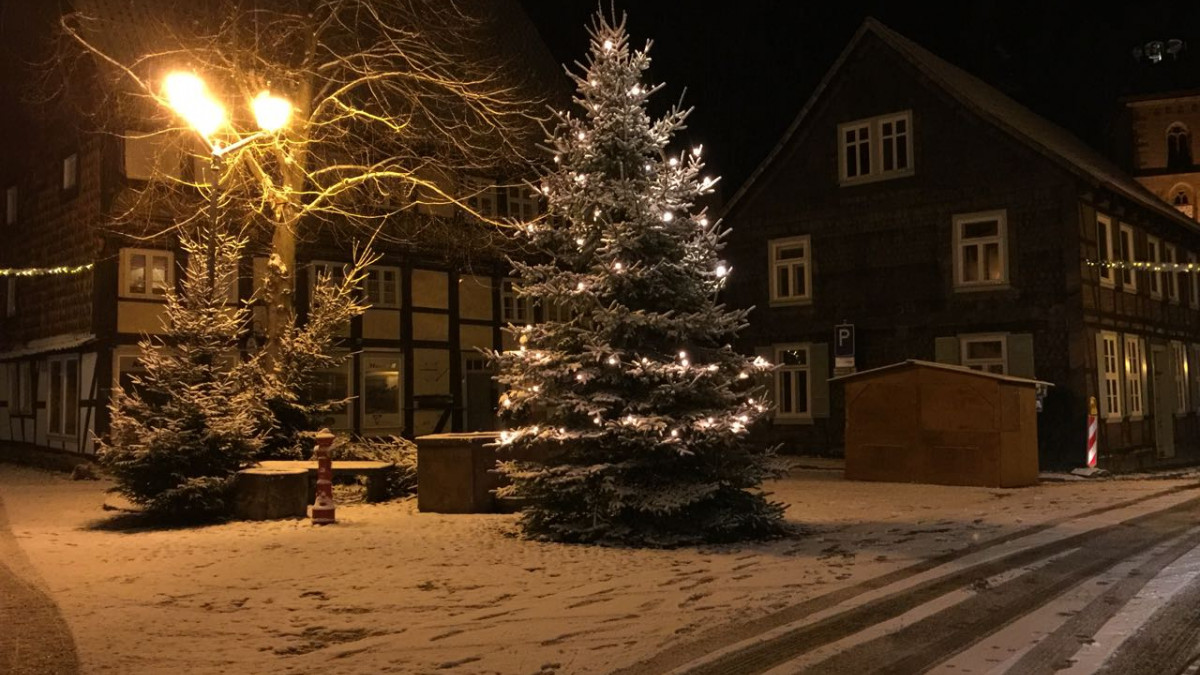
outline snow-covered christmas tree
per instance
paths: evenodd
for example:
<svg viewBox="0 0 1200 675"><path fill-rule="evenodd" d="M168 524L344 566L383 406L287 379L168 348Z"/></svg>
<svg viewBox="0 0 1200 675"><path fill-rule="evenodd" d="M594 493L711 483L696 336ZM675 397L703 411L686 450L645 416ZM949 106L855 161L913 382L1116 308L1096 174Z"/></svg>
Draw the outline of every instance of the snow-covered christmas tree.
<svg viewBox="0 0 1200 675"><path fill-rule="evenodd" d="M562 114L549 142L556 167L540 184L549 206L548 218L526 226L521 236L540 256L530 263L514 262L520 294L540 304L551 320L512 328L520 349L496 354L503 384L502 415L517 428L501 433L502 451L515 458L500 465L511 482L501 493L529 500L521 521L526 534L541 539L665 546L776 535L782 531L782 506L769 501L759 486L774 473L770 453L747 439L747 432L767 409L755 377L771 366L736 353L731 346L748 313L720 306L716 297L730 271L718 257L724 232L694 202L711 191L716 180L703 176L702 148L668 149L674 134L683 127L689 111L676 108L654 121L647 111L647 101L661 86L642 82L649 64L648 49L631 49L624 24L598 14L592 24L589 59L575 78L580 115Z"/></svg>
<svg viewBox="0 0 1200 675"><path fill-rule="evenodd" d="M249 308L229 303L238 278L238 263L245 241L237 237L206 231L197 235L180 235L187 261L181 292L161 286L166 299L162 334L144 338L140 344L143 373L134 377L131 391L117 390L110 404L111 423L109 436L101 444L100 459L117 480L117 489L134 503L144 506L150 514L174 521L203 521L225 516L231 505L230 490L236 471L252 463L261 442L254 423L263 416L262 405L238 354L238 338L248 319ZM165 269L161 277L142 280L149 287L167 283ZM209 273L209 237L213 237L214 263Z"/></svg>

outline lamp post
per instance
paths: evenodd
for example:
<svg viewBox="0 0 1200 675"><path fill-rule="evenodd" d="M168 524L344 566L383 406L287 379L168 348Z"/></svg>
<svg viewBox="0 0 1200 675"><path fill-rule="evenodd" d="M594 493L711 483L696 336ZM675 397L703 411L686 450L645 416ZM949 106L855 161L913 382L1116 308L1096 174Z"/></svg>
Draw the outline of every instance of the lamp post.
<svg viewBox="0 0 1200 675"><path fill-rule="evenodd" d="M220 206L219 186L225 167L225 156L263 137L276 134L286 126L291 116L292 106L287 100L263 91L252 100L251 105L259 130L225 145L216 134L229 125L224 107L210 96L203 81L195 73L175 72L168 75L163 85L167 103L203 140L210 153L211 191L209 201L209 233L207 251L207 274L210 291L215 283L216 236L220 226L219 210Z"/></svg>

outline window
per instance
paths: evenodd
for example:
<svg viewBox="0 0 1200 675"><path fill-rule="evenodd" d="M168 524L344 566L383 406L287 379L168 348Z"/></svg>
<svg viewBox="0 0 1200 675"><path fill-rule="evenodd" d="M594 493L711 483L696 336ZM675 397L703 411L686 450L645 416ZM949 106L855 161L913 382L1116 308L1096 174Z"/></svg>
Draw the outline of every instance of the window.
<svg viewBox="0 0 1200 675"><path fill-rule="evenodd" d="M1102 332L1100 336L1101 351L1098 355L1098 366L1100 377L1100 394L1103 404L1104 418L1109 419L1120 419L1122 412L1120 390L1119 345L1116 333Z"/></svg>
<svg viewBox="0 0 1200 675"><path fill-rule="evenodd" d="M1177 341L1170 342L1176 389L1176 401L1175 414L1186 414L1188 410L1188 398L1189 390L1187 352L1184 343Z"/></svg>
<svg viewBox="0 0 1200 675"><path fill-rule="evenodd" d="M33 385L31 367L29 361L9 364L9 375L10 391L9 406L11 415L30 415L33 411Z"/></svg>
<svg viewBox="0 0 1200 675"><path fill-rule="evenodd" d="M168 290L173 287L174 279L173 253L167 251L138 249L122 249L121 292L122 297L161 299L165 297Z"/></svg>
<svg viewBox="0 0 1200 675"><path fill-rule="evenodd" d="M997 211L955 216L953 220L955 257L955 286L962 288L1002 286L1008 283L1006 243L1006 212Z"/></svg>
<svg viewBox="0 0 1200 675"><path fill-rule="evenodd" d="M1165 274L1167 296L1170 302L1176 304L1180 301L1179 276L1180 273L1173 269L1173 264L1177 262L1177 250L1175 246L1170 244L1163 244L1163 262L1169 264L1168 270Z"/></svg>
<svg viewBox="0 0 1200 675"><path fill-rule="evenodd" d="M62 159L62 190L65 192L77 190L78 184L78 154L73 153Z"/></svg>
<svg viewBox="0 0 1200 675"><path fill-rule="evenodd" d="M400 290L399 286L400 270L394 267L379 267L373 266L366 269L365 288L365 299L375 308L400 308Z"/></svg>
<svg viewBox="0 0 1200 675"><path fill-rule="evenodd" d="M543 320L549 322L568 322L575 318L576 313L571 303L566 300L557 301L543 300L540 304L543 309Z"/></svg>
<svg viewBox="0 0 1200 675"><path fill-rule="evenodd" d="M537 194L527 186L508 186L506 190L507 204L507 216L523 221L530 221L535 219L539 212L539 203Z"/></svg>
<svg viewBox="0 0 1200 675"><path fill-rule="evenodd" d="M363 426L368 428L397 427L402 426L401 408L401 391L400 354L387 352L367 352L362 355L362 394Z"/></svg>
<svg viewBox="0 0 1200 675"><path fill-rule="evenodd" d="M465 193L463 200L467 207L480 216L487 218L493 218L497 216L497 192L493 180L468 176L463 179L463 186Z"/></svg>
<svg viewBox="0 0 1200 675"><path fill-rule="evenodd" d="M6 189L5 202L5 224L12 225L16 223L18 219L18 189L16 185L12 185Z"/></svg>
<svg viewBox="0 0 1200 675"><path fill-rule="evenodd" d="M517 324L526 324L531 320L532 316L530 309L530 298L520 296L518 288L515 282L511 280L505 280L502 285L501 296L502 322Z"/></svg>
<svg viewBox="0 0 1200 675"><path fill-rule="evenodd" d="M1169 127L1167 133L1167 168L1190 168L1192 164L1192 157L1189 130L1184 124L1177 122Z"/></svg>
<svg viewBox="0 0 1200 675"><path fill-rule="evenodd" d="M911 175L913 171L912 135L911 130L911 111L904 112L841 124L838 129L840 179L843 184Z"/></svg>
<svg viewBox="0 0 1200 675"><path fill-rule="evenodd" d="M77 432L79 398L79 382L78 361L77 357L51 358L49 364L48 430L50 434L73 435Z"/></svg>
<svg viewBox="0 0 1200 675"><path fill-rule="evenodd" d="M809 372L809 351L807 345L782 345L775 348L775 362L778 366L774 372L776 411L776 418L809 418L811 414L809 404L811 397L811 390Z"/></svg>
<svg viewBox="0 0 1200 675"><path fill-rule="evenodd" d="M1195 214L1194 205L1191 198L1191 191L1190 187L1184 184L1179 184L1172 188L1169 194L1169 200L1175 207L1178 210L1189 218L1194 218Z"/></svg>
<svg viewBox="0 0 1200 675"><path fill-rule="evenodd" d="M1162 262L1161 255L1161 242L1157 237L1147 236L1147 262L1154 264L1158 264ZM1162 290L1162 272L1152 270L1148 272L1150 294L1152 298L1160 299L1163 297Z"/></svg>
<svg viewBox="0 0 1200 675"><path fill-rule="evenodd" d="M1137 293L1137 275L1131 265L1135 262L1134 243L1134 232L1131 226L1122 223L1120 230L1119 246L1120 250L1120 258L1127 266L1120 269L1123 289L1131 293Z"/></svg>
<svg viewBox="0 0 1200 675"><path fill-rule="evenodd" d="M1108 287L1115 287L1115 276L1113 268L1105 264L1113 260L1113 235L1111 219L1107 216L1098 213L1097 218L1097 238L1099 281L1101 286Z"/></svg>
<svg viewBox="0 0 1200 675"><path fill-rule="evenodd" d="M8 276L5 280L6 292L5 317L12 317L16 315L17 311L17 285L18 279L14 276Z"/></svg>
<svg viewBox="0 0 1200 675"><path fill-rule="evenodd" d="M1006 374L1008 370L1007 365L1007 348L1005 335L979 335L975 336L960 336L961 365L980 371L998 374Z"/></svg>
<svg viewBox="0 0 1200 675"><path fill-rule="evenodd" d="M1125 375L1125 388L1127 407L1131 418L1141 417L1144 413L1144 396L1146 376L1146 359L1143 339L1132 335L1124 335L1125 349L1124 369Z"/></svg>
<svg viewBox="0 0 1200 675"><path fill-rule="evenodd" d="M812 300L811 283L811 256L810 235L769 241L770 287L770 300L774 303L807 302Z"/></svg>
<svg viewBox="0 0 1200 675"><path fill-rule="evenodd" d="M348 361L341 365L313 372L305 393L306 401L315 404L326 404L326 407L318 412L318 425L333 428L350 428L349 406L346 400L351 396L350 387L350 362ZM328 405L340 401L341 405Z"/></svg>
<svg viewBox="0 0 1200 675"><path fill-rule="evenodd" d="M309 296L309 306L311 307L315 301L315 290L318 279L323 275L327 276L333 284L340 284L345 276L345 265L341 263L322 261L315 261L310 264L310 270L308 282Z"/></svg>
<svg viewBox="0 0 1200 675"><path fill-rule="evenodd" d="M1198 259L1195 253L1189 252L1187 255L1187 261L1189 268L1185 274L1189 282L1189 304L1192 309L1200 309L1200 270L1197 266Z"/></svg>

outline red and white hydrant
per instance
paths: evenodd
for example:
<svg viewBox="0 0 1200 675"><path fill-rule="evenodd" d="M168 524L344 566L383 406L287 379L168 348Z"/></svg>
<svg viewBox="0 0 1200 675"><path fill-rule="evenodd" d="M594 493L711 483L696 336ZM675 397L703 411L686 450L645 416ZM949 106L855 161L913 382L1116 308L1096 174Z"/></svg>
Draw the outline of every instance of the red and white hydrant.
<svg viewBox="0 0 1200 675"><path fill-rule="evenodd" d="M317 461L317 479L314 504L311 509L311 519L313 524L331 524L336 522L335 507L332 490L332 470L330 452L330 447L335 437L328 429L322 429L314 435L315 443L314 456Z"/></svg>

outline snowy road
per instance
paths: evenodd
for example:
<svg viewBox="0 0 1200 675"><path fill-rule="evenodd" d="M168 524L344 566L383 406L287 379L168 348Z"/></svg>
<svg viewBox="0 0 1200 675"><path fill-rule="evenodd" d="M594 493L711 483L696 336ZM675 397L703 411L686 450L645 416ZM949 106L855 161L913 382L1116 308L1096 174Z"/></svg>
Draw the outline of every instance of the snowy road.
<svg viewBox="0 0 1200 675"><path fill-rule="evenodd" d="M705 653L679 664L679 649L621 672L630 674L664 673L696 675L914 673L1040 674L1055 673L1171 674L1196 672L1200 644L1200 504L1190 491L1107 508L1049 522L981 545L972 550L901 571L779 612L774 621L759 621L761 629L711 652L697 643L691 648Z"/></svg>

